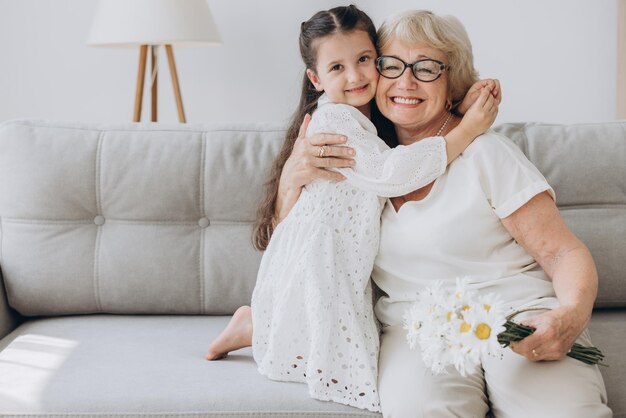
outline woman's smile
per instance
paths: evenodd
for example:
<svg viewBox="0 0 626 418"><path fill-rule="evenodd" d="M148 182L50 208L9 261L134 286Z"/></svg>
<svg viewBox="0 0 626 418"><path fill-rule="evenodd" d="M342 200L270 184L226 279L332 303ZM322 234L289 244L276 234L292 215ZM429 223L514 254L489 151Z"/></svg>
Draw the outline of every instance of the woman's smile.
<svg viewBox="0 0 626 418"><path fill-rule="evenodd" d="M423 102L423 100L419 98L415 97L397 96L392 96L390 99L393 104L403 107L410 107L418 105Z"/></svg>

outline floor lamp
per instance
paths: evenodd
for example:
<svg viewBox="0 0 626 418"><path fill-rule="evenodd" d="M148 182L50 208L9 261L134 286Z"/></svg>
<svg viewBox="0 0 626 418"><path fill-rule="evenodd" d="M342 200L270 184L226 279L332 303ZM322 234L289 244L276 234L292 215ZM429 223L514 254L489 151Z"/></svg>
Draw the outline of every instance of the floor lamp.
<svg viewBox="0 0 626 418"><path fill-rule="evenodd" d="M179 47L190 46L211 46L221 44L221 40L206 0L100 0L87 45L107 47L139 47L139 61L133 118L133 122L139 122L141 118L142 104L148 53L150 58L151 121L157 122L157 103L158 47L164 45L166 53L180 122L185 124L186 120L173 51L173 46Z"/></svg>

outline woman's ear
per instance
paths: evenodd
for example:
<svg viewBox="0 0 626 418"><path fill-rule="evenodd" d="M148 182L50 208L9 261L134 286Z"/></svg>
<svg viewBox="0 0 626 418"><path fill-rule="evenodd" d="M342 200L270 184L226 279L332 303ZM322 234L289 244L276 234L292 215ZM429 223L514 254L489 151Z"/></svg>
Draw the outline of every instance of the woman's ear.
<svg viewBox="0 0 626 418"><path fill-rule="evenodd" d="M317 91L322 92L324 91L324 89L319 78L315 72L310 69L306 69L306 74L308 78L314 86Z"/></svg>

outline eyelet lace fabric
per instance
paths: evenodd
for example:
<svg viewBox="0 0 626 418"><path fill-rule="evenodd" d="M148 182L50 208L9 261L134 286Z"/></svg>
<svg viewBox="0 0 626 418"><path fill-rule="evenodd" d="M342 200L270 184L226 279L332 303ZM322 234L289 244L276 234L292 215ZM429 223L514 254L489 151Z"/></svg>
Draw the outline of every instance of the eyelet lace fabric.
<svg viewBox="0 0 626 418"><path fill-rule="evenodd" d="M444 173L447 165L446 144L444 138L440 136L425 138L410 145L399 145L391 150L376 134L376 130L371 121L353 107L339 104L326 104L316 111L309 127L309 132L336 132L346 135L348 139L345 145L355 149L356 153L355 159L357 163L353 168L342 168L335 170L347 177L348 181L355 186L383 197L393 197L403 195L427 185Z"/></svg>
<svg viewBox="0 0 626 418"><path fill-rule="evenodd" d="M380 411L377 389L378 331L373 312L370 276L379 241L379 220L381 204L376 195L355 188L347 183L316 182L305 189L289 215L277 228L263 257L252 301L253 327L253 354L261 373L274 380L306 382L313 398L333 401L373 411Z"/></svg>
<svg viewBox="0 0 626 418"><path fill-rule="evenodd" d="M384 201L378 196L394 196L404 194L428 184L445 170L445 142L439 137L417 142L431 141L422 147L407 146L394 153L378 138L372 123L355 109L348 106L330 104L319 108L314 114L307 133L334 131L348 136L348 144L356 149L356 169L340 170L349 180L342 182L316 181L306 186L296 204L287 217L278 225L262 259L252 299L253 333L253 353L260 372L271 379L306 383L313 398L331 401L379 412L380 406L376 384L379 343L378 327L374 316L370 276L379 245L380 217Z"/></svg>

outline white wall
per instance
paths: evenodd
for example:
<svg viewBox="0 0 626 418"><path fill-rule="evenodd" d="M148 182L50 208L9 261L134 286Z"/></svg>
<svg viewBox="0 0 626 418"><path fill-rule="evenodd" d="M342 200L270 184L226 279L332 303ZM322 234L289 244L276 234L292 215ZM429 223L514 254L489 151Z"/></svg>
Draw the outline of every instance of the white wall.
<svg viewBox="0 0 626 418"><path fill-rule="evenodd" d="M563 123L607 121L615 118L616 88L617 0L592 1L588 0L453 0L389 1L364 0L353 2L370 14L377 25L394 13L416 7L456 15L465 24L473 43L477 68L483 77L498 77L502 82L504 99L497 122L536 121ZM80 121L118 122L131 120L137 67L138 50L93 48L85 46L85 42L96 7L96 0L0 0L0 120L27 117ZM243 0L208 0L223 39L221 48L175 49L188 122L233 121L285 121L297 102L302 69L297 47L299 24L318 10L349 3L345 1ZM176 113L166 61L162 53L159 98L159 121L177 121ZM148 107L144 107L144 121L148 118Z"/></svg>

